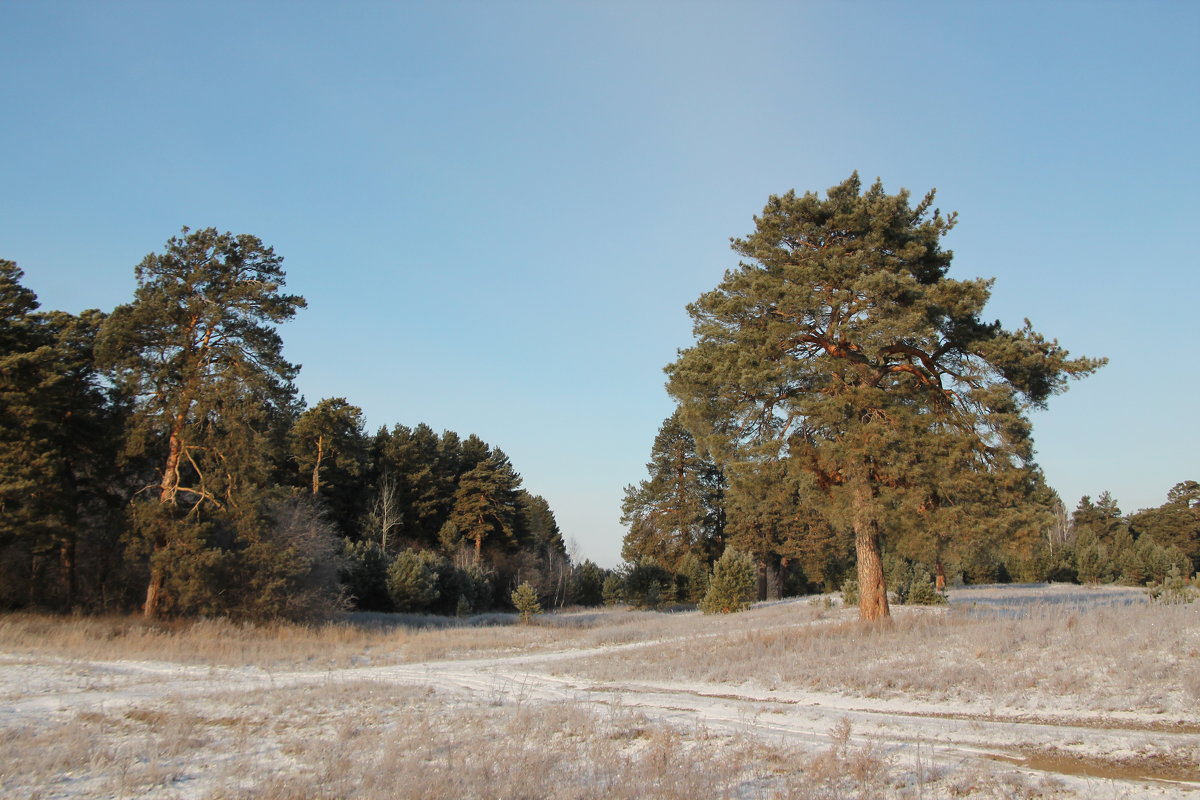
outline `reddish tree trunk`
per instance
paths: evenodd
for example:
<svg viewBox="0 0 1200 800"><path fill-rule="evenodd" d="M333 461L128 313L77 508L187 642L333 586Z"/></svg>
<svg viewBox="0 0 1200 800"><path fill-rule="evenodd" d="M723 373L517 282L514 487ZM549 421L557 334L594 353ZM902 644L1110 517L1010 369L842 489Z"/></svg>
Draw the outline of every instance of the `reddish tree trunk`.
<svg viewBox="0 0 1200 800"><path fill-rule="evenodd" d="M170 432L167 460L163 470L160 488L160 503L174 503L179 483L179 467L183 454L183 447L179 428L175 428Z"/></svg>
<svg viewBox="0 0 1200 800"><path fill-rule="evenodd" d="M311 481L312 493L314 496L319 494L320 484L320 468L323 458L323 434L318 436L317 447L317 453L314 466L312 473L312 483Z"/></svg>
<svg viewBox="0 0 1200 800"><path fill-rule="evenodd" d="M163 576L161 568L155 565L152 555L151 564L151 572L145 602L143 608L143 616L147 619L156 618L159 614L162 596ZM159 550L159 546L155 546L155 554Z"/></svg>
<svg viewBox="0 0 1200 800"><path fill-rule="evenodd" d="M853 522L858 574L860 620L872 621L891 617L883 571L881 545L877 520L873 510L873 493L868 485L863 484L857 488L855 500L857 505Z"/></svg>
<svg viewBox="0 0 1200 800"><path fill-rule="evenodd" d="M169 438L167 460L163 470L160 488L160 503L165 504L175 504L179 486L179 470L184 451L181 433L186 419L186 410L175 416ZM161 540L161 534L156 531L150 563L150 577L143 609L143 616L148 619L157 617L160 611L164 582L164 576L162 568L156 564L155 555L169 544Z"/></svg>
<svg viewBox="0 0 1200 800"><path fill-rule="evenodd" d="M890 614L882 565L880 540L876 523L870 522L855 526L855 541L859 590L859 598L860 620L869 621L887 618Z"/></svg>

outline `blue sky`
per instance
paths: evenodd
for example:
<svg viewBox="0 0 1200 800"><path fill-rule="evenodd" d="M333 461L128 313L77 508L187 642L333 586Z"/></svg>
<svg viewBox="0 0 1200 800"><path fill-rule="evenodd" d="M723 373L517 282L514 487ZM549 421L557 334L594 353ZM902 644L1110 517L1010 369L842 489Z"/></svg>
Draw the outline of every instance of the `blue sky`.
<svg viewBox="0 0 1200 800"><path fill-rule="evenodd" d="M1025 317L1076 354L1109 356L1112 363L1034 416L1039 461L1068 506L1108 488L1126 511L1160 504L1173 483L1200 478L1197 363L1200 98L1200 4L1185 2L466 2L44 2L0 3L0 257L16 260L47 309L110 308L132 297L134 265L185 225L256 234L285 257L290 289L307 297L310 307L281 331L308 401L340 395L364 409L370 429L402 422L477 434L508 452L531 491L546 496L579 555L610 566L619 560L622 487L642 479L654 434L671 409L661 369L692 341L684 307L737 263L727 240L747 233L770 193L826 189L856 170L890 189L937 190L940 207L961 213L947 244L956 254L952 276L997 278L989 314L1014 327Z"/></svg>

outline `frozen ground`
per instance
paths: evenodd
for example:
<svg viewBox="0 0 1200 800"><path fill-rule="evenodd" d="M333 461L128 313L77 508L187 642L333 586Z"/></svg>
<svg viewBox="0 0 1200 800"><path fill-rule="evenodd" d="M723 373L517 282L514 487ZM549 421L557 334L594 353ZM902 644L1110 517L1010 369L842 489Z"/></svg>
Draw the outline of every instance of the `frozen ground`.
<svg viewBox="0 0 1200 800"><path fill-rule="evenodd" d="M603 612L547 618L542 626L513 628L470 655L469 629L438 657L424 659L412 638L390 649L377 638L337 664L315 665L311 656L263 658L262 663L178 663L181 659L123 659L119 642L108 659L35 644L0 627L0 793L5 797L626 797L1194 797L1200 799L1200 608L1145 606L1138 590L1055 586L956 589L951 609L897 608L895 626L865 627L853 622L853 612L805 599L768 605L728 618Z"/></svg>

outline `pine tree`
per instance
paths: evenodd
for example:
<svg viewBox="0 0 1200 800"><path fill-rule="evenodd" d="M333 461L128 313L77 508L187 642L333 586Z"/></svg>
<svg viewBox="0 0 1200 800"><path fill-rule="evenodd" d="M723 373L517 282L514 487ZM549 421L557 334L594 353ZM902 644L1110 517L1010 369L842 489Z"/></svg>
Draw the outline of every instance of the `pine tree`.
<svg viewBox="0 0 1200 800"><path fill-rule="evenodd" d="M449 566L433 552L425 550L406 550L397 555L388 569L387 578L388 591L396 611L425 612L440 596L439 581L440 573Z"/></svg>
<svg viewBox="0 0 1200 800"><path fill-rule="evenodd" d="M448 522L454 526L461 536L473 544L475 564L481 564L484 541L497 542L503 545L515 545L517 541L518 510L517 501L520 479L506 456L498 450L494 450L488 459L479 463L460 478Z"/></svg>
<svg viewBox="0 0 1200 800"><path fill-rule="evenodd" d="M438 542L438 534L453 505L455 485L453 472L446 467L447 455L444 436L442 442L430 427L422 423L411 429L397 424L384 439L376 436L377 449L374 468L377 476L376 491L381 489L379 481L385 473L396 479L396 501L403 512L403 520L397 533L416 545L433 546Z"/></svg>
<svg viewBox="0 0 1200 800"><path fill-rule="evenodd" d="M1193 570L1200 568L1200 484L1195 481L1185 481L1175 485L1168 493L1166 502L1159 507L1140 511L1129 518L1129 524L1140 540L1145 537L1164 547L1173 547L1189 558Z"/></svg>
<svg viewBox="0 0 1200 800"><path fill-rule="evenodd" d="M817 512L812 502L801 491L798 481L790 474L786 462L767 459L731 465L729 472L731 477L727 498L727 538L729 546L753 556L759 568L758 600L777 599L782 595L782 573L792 562L799 561L807 575L818 583L829 583L840 577L848 543Z"/></svg>
<svg viewBox="0 0 1200 800"><path fill-rule="evenodd" d="M107 390L92 357L96 333L104 315L88 310L77 316L60 312L39 312L36 295L20 283L23 274L14 262L0 260L0 605L34 603L68 609L79 604L80 557L110 563L115 556L111 534L111 509L124 489L113 469L123 411L118 399ZM113 571L99 571L87 577L95 595L101 594L94 580Z"/></svg>
<svg viewBox="0 0 1200 800"><path fill-rule="evenodd" d="M290 446L292 457L311 495L320 499L341 528L342 536L353 535L355 522L363 503L363 479L367 471L367 444L363 428L362 410L341 398L327 398L300 414L291 429Z"/></svg>
<svg viewBox="0 0 1200 800"><path fill-rule="evenodd" d="M556 607L561 607L567 600L571 567L562 536L553 512L545 498L521 489L517 493L517 542L524 555L523 559L532 569L522 571L522 575L531 574L531 581L540 594Z"/></svg>
<svg viewBox="0 0 1200 800"><path fill-rule="evenodd" d="M854 531L862 618L875 619L889 615L881 558L881 538L898 517L919 514L937 485L965 466L984 475L998 466L1028 464L1032 455L1026 411L1066 388L1066 378L1091 373L1103 360L1068 359L1067 352L1029 326L1011 332L979 318L990 292L990 281L947 279L952 254L939 245L956 220L932 208L933 192L913 207L906 191L888 196L879 182L864 191L856 174L820 198L815 194L772 196L750 235L732 245L746 260L689 308L697 342L668 367L669 391L680 402L684 423L722 463L765 458L785 458L831 524Z"/></svg>
<svg viewBox="0 0 1200 800"><path fill-rule="evenodd" d="M522 582L511 594L511 600L514 606L521 616L523 622L528 623L533 615L540 614L542 609L536 590L529 582Z"/></svg>
<svg viewBox="0 0 1200 800"><path fill-rule="evenodd" d="M629 528L622 547L622 557L631 563L649 557L668 570L675 571L686 556L693 554L708 563L719 554L723 546L725 478L718 468L699 454L694 437L682 424L677 411L664 421L654 441L648 466L649 478L636 485L626 486L621 522Z"/></svg>
<svg viewBox="0 0 1200 800"><path fill-rule="evenodd" d="M98 348L101 360L113 368L136 404L129 433L129 451L155 453L159 459L158 480L153 486L159 507L133 515L148 546L149 577L143 609L147 617L160 614L170 570L184 568L179 556L204 551L200 529L182 519L209 509L238 509L241 492L252 493L271 480L282 433L293 417L295 367L282 357L282 342L274 326L291 318L305 303L301 297L281 293L284 277L281 257L254 236L184 228L182 236L170 238L163 254L150 254L136 267L137 287L133 303L118 307L103 323Z"/></svg>
<svg viewBox="0 0 1200 800"><path fill-rule="evenodd" d="M293 456L301 473L310 476L311 495L320 496L322 488L322 471L336 470L342 474L338 477L357 478L362 474L366 456L361 409L351 405L343 398L326 398L301 414L293 426L291 432Z"/></svg>
<svg viewBox="0 0 1200 800"><path fill-rule="evenodd" d="M608 576L606 571L590 560L586 560L573 569L570 594L573 602L583 606L598 606L604 604L604 597L603 593L605 581Z"/></svg>
<svg viewBox="0 0 1200 800"><path fill-rule="evenodd" d="M1094 504L1090 496L1083 496L1072 515L1071 524L1078 578L1081 583L1107 583L1116 581L1120 575L1121 553L1133 543L1128 532L1128 525L1115 500L1108 491L1103 491Z"/></svg>

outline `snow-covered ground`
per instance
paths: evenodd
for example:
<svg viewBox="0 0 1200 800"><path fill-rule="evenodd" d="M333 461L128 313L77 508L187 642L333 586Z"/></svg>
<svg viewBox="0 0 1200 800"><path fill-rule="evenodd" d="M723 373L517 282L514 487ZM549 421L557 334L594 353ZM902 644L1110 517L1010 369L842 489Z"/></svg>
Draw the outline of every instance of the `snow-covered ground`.
<svg viewBox="0 0 1200 800"><path fill-rule="evenodd" d="M0 638L0 794L6 797L761 797L1200 797L1200 608L1145 606L1137 590L1064 586L1000 586L953 590L951 609L897 607L894 627L860 626L851 611L804 599L768 605L731 617L592 613L585 621L547 618L545 626L507 628L512 636L468 656L411 660L411 640L390 652L376 640L348 663L322 667L276 659L264 664L176 663L166 660L81 657ZM1048 690L1035 674L1015 675L1014 658L1044 672L1051 661L1067 664ZM1129 629L1162 626L1162 635L1129 637ZM907 659L940 677L922 684ZM544 636L585 626L588 636ZM847 662L872 660L874 672Z"/></svg>

